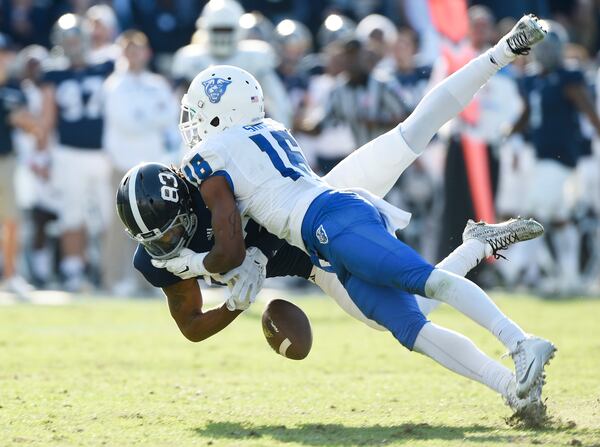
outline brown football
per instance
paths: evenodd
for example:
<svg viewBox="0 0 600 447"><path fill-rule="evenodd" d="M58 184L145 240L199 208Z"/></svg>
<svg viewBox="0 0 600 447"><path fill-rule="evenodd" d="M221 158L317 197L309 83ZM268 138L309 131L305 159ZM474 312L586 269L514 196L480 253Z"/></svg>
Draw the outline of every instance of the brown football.
<svg viewBox="0 0 600 447"><path fill-rule="evenodd" d="M305 313L297 306L283 299L275 299L268 304L262 316L262 323L263 331L267 341L274 351L287 358L297 360L304 359L310 352L312 345L312 332L310 322Z"/></svg>

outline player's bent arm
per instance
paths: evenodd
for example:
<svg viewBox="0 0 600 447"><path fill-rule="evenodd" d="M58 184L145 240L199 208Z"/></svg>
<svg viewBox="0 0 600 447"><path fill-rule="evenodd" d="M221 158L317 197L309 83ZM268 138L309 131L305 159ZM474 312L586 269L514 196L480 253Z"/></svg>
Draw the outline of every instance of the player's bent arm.
<svg viewBox="0 0 600 447"><path fill-rule="evenodd" d="M225 178L221 176L213 176L202 182L200 186L200 192L212 216L211 220L215 243L213 247L204 259L204 266L210 273L224 273L241 265L245 257L245 246L240 214L230 187Z"/></svg>
<svg viewBox="0 0 600 447"><path fill-rule="evenodd" d="M162 289L167 297L170 313L184 336L189 340L193 342L199 342L208 338L214 335L222 330L232 322L242 311L235 310L230 312L224 305L204 312L202 310L202 296L200 288L196 279L187 279Z"/></svg>

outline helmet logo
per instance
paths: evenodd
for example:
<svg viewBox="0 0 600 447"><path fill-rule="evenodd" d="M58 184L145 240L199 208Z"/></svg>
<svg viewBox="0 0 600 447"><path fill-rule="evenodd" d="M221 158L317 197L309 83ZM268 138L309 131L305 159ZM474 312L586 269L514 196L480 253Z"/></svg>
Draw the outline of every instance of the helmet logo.
<svg viewBox="0 0 600 447"><path fill-rule="evenodd" d="M231 81L220 78L214 77L202 82L205 92L209 99L211 103L218 103L225 92L228 85L231 84Z"/></svg>

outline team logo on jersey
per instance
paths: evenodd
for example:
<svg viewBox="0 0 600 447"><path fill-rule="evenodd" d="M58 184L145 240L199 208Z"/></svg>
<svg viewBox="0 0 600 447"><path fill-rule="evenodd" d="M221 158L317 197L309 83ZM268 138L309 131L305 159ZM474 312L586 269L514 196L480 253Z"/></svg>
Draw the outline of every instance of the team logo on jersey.
<svg viewBox="0 0 600 447"><path fill-rule="evenodd" d="M321 244L327 244L328 242L328 237L323 225L320 225L317 230L316 232L316 236L318 240Z"/></svg>
<svg viewBox="0 0 600 447"><path fill-rule="evenodd" d="M214 77L202 82L205 92L209 99L211 103L218 103L225 92L228 85L231 84L231 81L220 78Z"/></svg>

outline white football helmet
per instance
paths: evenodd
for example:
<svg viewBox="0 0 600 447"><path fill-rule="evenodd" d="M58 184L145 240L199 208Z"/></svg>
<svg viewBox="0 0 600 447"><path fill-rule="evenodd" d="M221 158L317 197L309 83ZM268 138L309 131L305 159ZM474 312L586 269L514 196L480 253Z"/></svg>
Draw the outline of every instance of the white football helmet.
<svg viewBox="0 0 600 447"><path fill-rule="evenodd" d="M210 52L214 57L221 58L225 58L230 56L236 51L238 42L241 38L241 28L239 23L244 11L240 4L234 0L211 0L204 7L201 14L196 23L196 27L204 33L206 43Z"/></svg>
<svg viewBox="0 0 600 447"><path fill-rule="evenodd" d="M227 65L218 65L208 68L199 73L193 80L181 101L181 112L179 128L185 144L191 149L198 143L209 136L223 131L233 126L256 124L264 118L264 100L262 88L256 79L248 72L240 68Z"/></svg>

